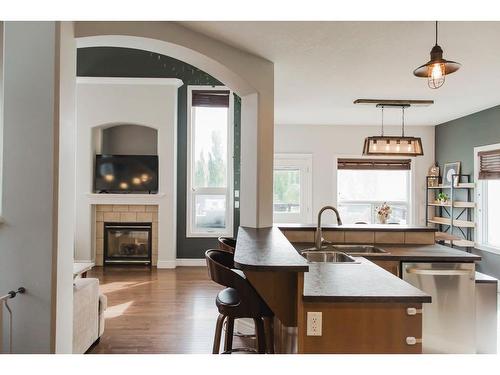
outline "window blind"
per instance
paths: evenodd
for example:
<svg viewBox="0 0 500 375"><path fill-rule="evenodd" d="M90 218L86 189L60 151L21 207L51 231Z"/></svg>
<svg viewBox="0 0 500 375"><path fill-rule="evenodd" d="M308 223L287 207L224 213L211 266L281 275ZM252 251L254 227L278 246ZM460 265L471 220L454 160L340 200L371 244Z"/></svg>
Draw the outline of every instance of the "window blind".
<svg viewBox="0 0 500 375"><path fill-rule="evenodd" d="M481 180L500 179L500 149L496 150L484 151L478 153L479 161L479 179Z"/></svg>
<svg viewBox="0 0 500 375"><path fill-rule="evenodd" d="M229 90L192 90L192 106L203 107L229 107Z"/></svg>
<svg viewBox="0 0 500 375"><path fill-rule="evenodd" d="M353 159L339 158L337 164L337 169L364 170L410 170L411 166L411 159Z"/></svg>

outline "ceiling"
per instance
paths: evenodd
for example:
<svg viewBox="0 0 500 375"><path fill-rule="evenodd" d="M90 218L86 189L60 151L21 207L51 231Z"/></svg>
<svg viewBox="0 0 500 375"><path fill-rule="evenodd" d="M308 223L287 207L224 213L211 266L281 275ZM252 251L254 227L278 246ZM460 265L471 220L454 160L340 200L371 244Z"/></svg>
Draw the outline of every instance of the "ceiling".
<svg viewBox="0 0 500 375"><path fill-rule="evenodd" d="M406 111L406 124L411 125L435 125L500 104L500 49L497 44L500 39L500 22L439 22L439 43L444 51L444 58L462 63L462 69L447 77L444 86L436 90L429 89L425 79L414 77L412 73L415 68L429 60L429 53L434 43L434 22L231 22L205 21L201 22L181 22L184 26L271 61L275 63L275 123L283 124L380 125L380 112L375 107L354 105L353 100L360 98L401 99L433 99L436 103L430 107L411 108ZM401 124L401 113L396 110L386 110L385 119L386 124Z"/></svg>

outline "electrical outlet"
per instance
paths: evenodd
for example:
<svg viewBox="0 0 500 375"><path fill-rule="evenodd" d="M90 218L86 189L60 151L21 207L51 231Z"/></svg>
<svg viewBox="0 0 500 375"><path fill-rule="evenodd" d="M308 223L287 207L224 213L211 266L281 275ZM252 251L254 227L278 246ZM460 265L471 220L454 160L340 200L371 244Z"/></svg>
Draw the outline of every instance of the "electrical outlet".
<svg viewBox="0 0 500 375"><path fill-rule="evenodd" d="M322 336L322 312L307 312L307 336Z"/></svg>

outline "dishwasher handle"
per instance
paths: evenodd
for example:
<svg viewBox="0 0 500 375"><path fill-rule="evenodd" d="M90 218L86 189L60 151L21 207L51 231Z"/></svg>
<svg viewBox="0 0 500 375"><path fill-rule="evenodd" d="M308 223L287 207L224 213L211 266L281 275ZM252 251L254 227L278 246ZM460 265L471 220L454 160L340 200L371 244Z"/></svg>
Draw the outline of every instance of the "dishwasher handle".
<svg viewBox="0 0 500 375"><path fill-rule="evenodd" d="M407 267L406 272L408 273L420 275L446 276L474 276L474 271L470 270L445 269L431 269L412 267Z"/></svg>

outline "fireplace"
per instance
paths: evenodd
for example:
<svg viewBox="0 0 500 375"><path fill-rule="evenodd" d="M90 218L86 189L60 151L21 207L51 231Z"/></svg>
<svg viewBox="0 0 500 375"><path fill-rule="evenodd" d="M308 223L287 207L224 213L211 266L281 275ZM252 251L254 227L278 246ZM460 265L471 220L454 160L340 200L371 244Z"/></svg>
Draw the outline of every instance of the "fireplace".
<svg viewBox="0 0 500 375"><path fill-rule="evenodd" d="M104 222L104 265L119 264L144 264L151 265L152 257L152 223L128 223Z"/></svg>

